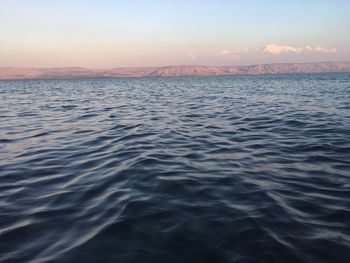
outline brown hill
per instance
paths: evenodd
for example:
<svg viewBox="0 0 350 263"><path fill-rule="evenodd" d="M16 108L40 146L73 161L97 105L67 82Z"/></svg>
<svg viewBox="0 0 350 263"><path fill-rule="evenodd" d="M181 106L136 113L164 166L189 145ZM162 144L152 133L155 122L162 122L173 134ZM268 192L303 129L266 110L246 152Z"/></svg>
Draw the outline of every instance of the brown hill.
<svg viewBox="0 0 350 263"><path fill-rule="evenodd" d="M318 63L290 63L270 64L243 66L199 66L195 65L183 66L149 67L137 68L117 68L102 70L87 69L79 67L45 68L16 68L6 67L0 68L0 80L21 79L40 79L63 78L107 77L140 77L173 76L206 76L229 75L241 75L245 74L250 75L288 73L311 73L334 72L350 72L350 62L322 62Z"/></svg>

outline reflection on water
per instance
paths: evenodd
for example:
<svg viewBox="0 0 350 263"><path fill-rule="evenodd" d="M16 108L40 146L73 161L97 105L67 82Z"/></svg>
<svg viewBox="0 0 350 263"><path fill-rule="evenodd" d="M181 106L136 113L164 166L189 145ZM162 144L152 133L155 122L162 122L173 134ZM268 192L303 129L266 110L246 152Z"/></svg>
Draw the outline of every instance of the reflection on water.
<svg viewBox="0 0 350 263"><path fill-rule="evenodd" d="M316 74L227 77L114 79L0 81L0 262L7 262L284 262L350 262L350 74Z"/></svg>

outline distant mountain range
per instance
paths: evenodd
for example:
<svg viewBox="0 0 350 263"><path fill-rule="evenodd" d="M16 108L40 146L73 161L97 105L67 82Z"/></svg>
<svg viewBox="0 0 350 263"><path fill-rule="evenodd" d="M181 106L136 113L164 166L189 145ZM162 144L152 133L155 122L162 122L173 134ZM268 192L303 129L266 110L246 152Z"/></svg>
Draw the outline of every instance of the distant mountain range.
<svg viewBox="0 0 350 263"><path fill-rule="evenodd" d="M90 69L78 67L44 68L28 68L0 67L0 80L23 79L44 79L67 78L79 78L102 77L155 77L178 76L192 76L245 75L274 74L285 73L314 73L337 72L350 72L350 62L320 62L318 63L288 63L268 64L244 66L210 66L188 65L173 66L153 67L117 68L109 69Z"/></svg>

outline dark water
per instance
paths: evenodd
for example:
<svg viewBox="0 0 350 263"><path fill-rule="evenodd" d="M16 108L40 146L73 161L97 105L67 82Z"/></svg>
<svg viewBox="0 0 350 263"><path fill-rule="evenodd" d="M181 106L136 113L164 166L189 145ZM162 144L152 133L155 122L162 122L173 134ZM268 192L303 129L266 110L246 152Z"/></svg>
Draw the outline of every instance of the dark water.
<svg viewBox="0 0 350 263"><path fill-rule="evenodd" d="M54 80L18 81L0 81L0 262L291 262L350 262L350 74L244 76L242 77Z"/></svg>

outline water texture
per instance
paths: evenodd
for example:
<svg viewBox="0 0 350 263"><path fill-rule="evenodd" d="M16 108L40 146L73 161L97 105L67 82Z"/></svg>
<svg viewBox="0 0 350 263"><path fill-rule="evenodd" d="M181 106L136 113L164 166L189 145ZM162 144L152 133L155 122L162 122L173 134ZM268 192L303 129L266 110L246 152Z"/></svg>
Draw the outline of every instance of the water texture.
<svg viewBox="0 0 350 263"><path fill-rule="evenodd" d="M112 79L0 81L0 262L291 262L350 262L350 73L333 74L300 74L260 76Z"/></svg>

